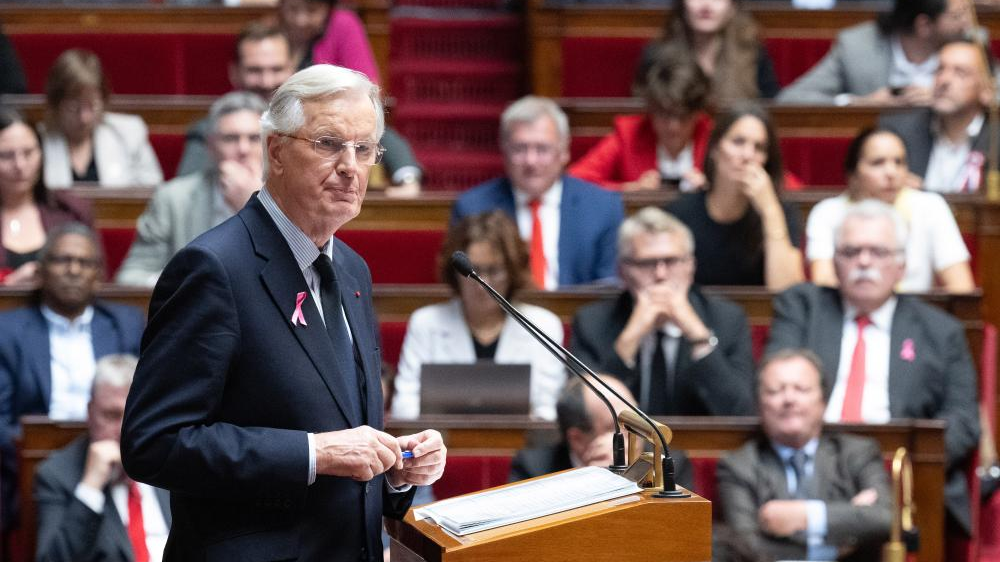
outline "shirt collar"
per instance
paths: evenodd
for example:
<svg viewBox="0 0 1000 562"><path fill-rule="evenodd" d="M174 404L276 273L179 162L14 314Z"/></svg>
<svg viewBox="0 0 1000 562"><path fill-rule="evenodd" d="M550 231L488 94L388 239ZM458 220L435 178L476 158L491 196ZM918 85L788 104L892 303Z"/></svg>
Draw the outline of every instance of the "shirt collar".
<svg viewBox="0 0 1000 562"><path fill-rule="evenodd" d="M560 176L555 182L550 189L546 190L539 198L542 206L557 206L561 199L561 192L563 185L562 180ZM515 201L518 206L527 206L532 199L530 196L515 188L514 190Z"/></svg>
<svg viewBox="0 0 1000 562"><path fill-rule="evenodd" d="M80 331L89 330L94 314L94 310L92 306L87 306L83 313L77 319L71 320L57 313L46 305L41 304L41 313L51 327L64 331L72 331L70 330Z"/></svg>
<svg viewBox="0 0 1000 562"><path fill-rule="evenodd" d="M322 249L317 248L311 239L296 225L287 217L270 194L266 186L264 186L257 197L276 225L292 252L299 267L303 271L310 267L319 255L321 251L332 259L332 238L325 243Z"/></svg>
<svg viewBox="0 0 1000 562"><path fill-rule="evenodd" d="M792 456L798 449L784 445L773 440L771 440L772 447L783 462L787 463ZM818 447L819 438L815 437L807 442L801 449L805 452L808 458L814 458Z"/></svg>
<svg viewBox="0 0 1000 562"><path fill-rule="evenodd" d="M907 58L898 35L893 35L891 42L891 47L893 62L894 66L904 72L911 74L924 74L931 73L938 67L938 53L933 54L924 61L920 63L913 63Z"/></svg>
<svg viewBox="0 0 1000 562"><path fill-rule="evenodd" d="M897 302L897 297L893 294L885 303L868 315L873 325L883 331L887 331L891 325L891 322ZM854 322L858 314L858 310L844 300L843 306L844 310L844 322Z"/></svg>
<svg viewBox="0 0 1000 562"><path fill-rule="evenodd" d="M979 113L974 118L967 126L965 131L966 135L966 141L976 138L979 134L985 122L985 117L984 113ZM933 137L939 141L944 141L950 143L950 140L942 134L941 124L939 119L933 119L931 123L932 133Z"/></svg>

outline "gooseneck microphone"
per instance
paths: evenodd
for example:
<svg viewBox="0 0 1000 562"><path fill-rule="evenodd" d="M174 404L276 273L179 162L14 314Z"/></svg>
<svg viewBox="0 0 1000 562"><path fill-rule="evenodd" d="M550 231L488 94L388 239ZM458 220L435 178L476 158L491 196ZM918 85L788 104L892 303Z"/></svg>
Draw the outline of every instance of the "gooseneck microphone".
<svg viewBox="0 0 1000 562"><path fill-rule="evenodd" d="M664 489L659 495L663 497L684 497L684 493L676 489L674 463L666 440L656 424L646 414L626 400L613 388L600 378L594 371L561 345L553 340L526 317L504 297L478 275L464 252L458 251L452 254L451 265L458 273L475 281L483 287L491 297L546 349L574 374L603 401L609 410L615 425L615 432L613 440L613 464L609 469L620 474L625 468L624 438L614 409L607 397L603 395L581 371L583 370L608 391L644 420L656 434L664 451L662 462L662 472L664 476Z"/></svg>

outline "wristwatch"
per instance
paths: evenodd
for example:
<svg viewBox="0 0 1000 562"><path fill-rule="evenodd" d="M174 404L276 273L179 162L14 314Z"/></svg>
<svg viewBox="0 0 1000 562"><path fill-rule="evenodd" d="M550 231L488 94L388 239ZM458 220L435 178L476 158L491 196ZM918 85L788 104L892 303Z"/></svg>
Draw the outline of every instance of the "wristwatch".
<svg viewBox="0 0 1000 562"><path fill-rule="evenodd" d="M708 336L705 338L694 340L689 340L690 346L695 346L707 344L712 347L716 347L718 344L718 339L713 331L710 330Z"/></svg>

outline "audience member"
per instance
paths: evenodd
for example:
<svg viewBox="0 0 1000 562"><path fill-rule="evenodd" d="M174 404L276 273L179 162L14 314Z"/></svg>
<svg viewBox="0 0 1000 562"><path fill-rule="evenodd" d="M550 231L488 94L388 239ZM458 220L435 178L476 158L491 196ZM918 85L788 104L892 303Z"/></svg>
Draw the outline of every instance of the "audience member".
<svg viewBox="0 0 1000 562"><path fill-rule="evenodd" d="M822 368L818 358L808 350L789 349L766 356L761 365L757 391L762 433L722 459L716 470L723 521L755 550L771 559L822 560L842 559L877 562L880 558L882 543L888 539L891 520L891 491L878 444L873 439L823 431L824 394Z"/></svg>
<svg viewBox="0 0 1000 562"><path fill-rule="evenodd" d="M299 70L315 64L334 64L362 72L375 83L379 83L379 70L362 21L353 11L337 8L338 0L279 0L278 16L280 24L285 31L291 43L293 67Z"/></svg>
<svg viewBox="0 0 1000 562"><path fill-rule="evenodd" d="M164 490L129 480L122 470L119 441L126 399L137 361L132 355L109 355L97 362L87 413L87 432L62 449L54 452L39 466L36 474L34 491L38 512L38 534L36 560L40 562L133 562L162 560L170 524L169 494Z"/></svg>
<svg viewBox="0 0 1000 562"><path fill-rule="evenodd" d="M613 278L615 271L615 232L623 218L623 207L620 195L606 191L595 185L564 174L563 169L569 159L569 127L567 117L551 99L526 96L509 105L502 114L500 139L507 176L491 180L470 189L458 197L452 210L452 224L469 215L500 209L516 220L521 237L530 243L530 259L532 278L536 287L548 289L595 282Z"/></svg>
<svg viewBox="0 0 1000 562"><path fill-rule="evenodd" d="M987 111L996 87L987 62L989 57L979 45L965 41L954 41L944 46L939 53L939 65L936 72L930 108L883 115L879 125L894 132L905 142L909 170L921 178L924 189L941 192L976 192L984 183L984 167L989 145L989 130Z"/></svg>
<svg viewBox="0 0 1000 562"><path fill-rule="evenodd" d="M783 183L782 164L779 143L769 116L761 107L750 104L739 104L718 118L707 147L704 167L706 186L704 190L683 195L665 208L692 229L695 241L696 282L702 285L764 285L771 290L780 290L804 279L799 241L799 219L797 209L780 199Z"/></svg>
<svg viewBox="0 0 1000 562"><path fill-rule="evenodd" d="M75 220L86 220L81 201L64 194L56 197L49 193L42 178L42 152L36 131L13 109L0 107L0 285L33 283L38 264L37 256L46 239L46 233L61 224Z"/></svg>
<svg viewBox="0 0 1000 562"><path fill-rule="evenodd" d="M569 169L569 174L601 185L608 189L630 191L658 189L662 186L678 187L685 192L704 185L704 176L700 171L713 121L705 111L710 85L697 63L674 56L670 61L662 61L652 66L643 86L637 88L637 94L645 100L646 115L629 115L614 117L614 131L606 136Z"/></svg>
<svg viewBox="0 0 1000 562"><path fill-rule="evenodd" d="M749 415L753 412L752 393L753 364L750 333L745 314L739 306L723 298L704 295L693 283L695 274L694 241L690 231L678 220L657 208L647 207L625 220L619 230L618 243L619 274L627 289L614 299L597 302L581 308L573 319L571 351L595 369L620 377L639 398L642 409L652 415Z"/></svg>
<svg viewBox="0 0 1000 562"><path fill-rule="evenodd" d="M105 187L151 186L160 184L163 180L161 169L148 138L146 123L138 116L106 112L111 90L97 55L92 52L79 49L69 49L58 57L50 70L45 87L47 114L41 134L45 157L44 176L48 188L66 188L77 182L93 182Z"/></svg>
<svg viewBox="0 0 1000 562"><path fill-rule="evenodd" d="M895 0L891 11L881 14L877 21L864 22L840 32L832 48L818 64L782 91L776 101L787 103L851 105L928 105L931 101L932 83L938 63L937 51L942 44L971 31L971 20L968 0Z"/></svg>
<svg viewBox="0 0 1000 562"><path fill-rule="evenodd" d="M153 286L169 260L176 252L200 234L221 223L242 209L252 194L260 188L262 173L261 129L260 118L266 107L265 102L252 92L238 91L224 95L211 106L207 149L214 164L212 168L176 178L159 187L138 221L136 237L116 277L118 284Z"/></svg>
<svg viewBox="0 0 1000 562"><path fill-rule="evenodd" d="M81 420L85 418L87 402L97 360L106 355L117 353L137 353L144 323L142 311L132 307L96 300L96 292L103 269L100 245L93 231L78 223L68 223L54 229L39 254L39 276L41 283L36 299L30 306L0 313L0 453L4 528L16 521L13 499L16 480L16 456L12 450L19 418L26 414L45 414L56 420Z"/></svg>
<svg viewBox="0 0 1000 562"><path fill-rule="evenodd" d="M516 299L522 290L531 284L528 266L528 254L514 224L501 210L467 217L452 227L443 245L439 260L441 277L451 288L456 297L447 302L424 307L411 314L404 340L392 403L392 413L394 418L417 418L420 413L421 365L429 363L471 363L487 360L503 363L531 363L530 403L532 416L549 420L554 418L557 395L565 380L563 365L548 352L473 281L459 275L450 265L450 257L455 250L465 252L479 274L508 299ZM561 320L548 310L528 304L517 304L524 314L556 342L564 340Z"/></svg>
<svg viewBox="0 0 1000 562"><path fill-rule="evenodd" d="M6 35L0 30L0 94L21 94L27 92L27 85L26 80L21 62L16 51Z"/></svg>
<svg viewBox="0 0 1000 562"><path fill-rule="evenodd" d="M905 249L905 272L897 290L904 292L925 292L935 287L935 277L944 289L956 293L969 292L976 289L969 262L970 257L955 220L947 204L939 194L915 190L904 186L909 175L903 141L895 134L886 130L870 129L859 134L849 146L845 166L849 188L841 195L821 201L810 213L807 223L807 249L812 281L819 284L836 286L835 259L835 229L851 206L864 199L875 199L894 206L908 227Z"/></svg>
<svg viewBox="0 0 1000 562"><path fill-rule="evenodd" d="M768 351L802 347L813 350L828 369L825 374L827 403L824 418L827 422L885 423L892 418L939 418L947 421L944 438L948 473L944 494L948 514L967 534L971 528L968 494L963 466L978 442L979 428L976 397L976 373L961 324L948 314L911 296L893 294L893 289L905 275L906 226L892 208L879 201L865 201L848 209L834 231L835 252L834 265L840 289L804 284L789 289L775 298Z"/></svg>
<svg viewBox="0 0 1000 562"><path fill-rule="evenodd" d="M636 83L640 85L647 79L649 69L664 55L664 50L675 49L697 63L711 80L711 99L715 107L725 109L737 101L761 97L773 98L780 89L769 54L759 37L758 28L749 13L740 8L741 0L680 0L673 3L672 13L665 25L662 38L646 47L637 68Z"/></svg>
<svg viewBox="0 0 1000 562"><path fill-rule="evenodd" d="M278 27L253 21L245 27L238 36L233 60L229 69L229 78L234 89L250 91L269 101L273 93L293 72L290 43L284 32ZM387 172L391 185L385 190L388 196L411 196L419 194L421 188L422 170L408 142L391 127L387 127L380 143L386 150L381 164ZM181 176L213 168L215 164L206 145L210 124L207 117L195 123L188 129L182 157L176 175Z"/></svg>
<svg viewBox="0 0 1000 562"><path fill-rule="evenodd" d="M578 379L573 379L567 383L560 393L556 407L561 440L552 445L526 448L519 451L512 460L508 481L514 482L572 468L586 466L599 466L606 467L612 464L612 438L615 426L605 403ZM678 485L691 489L693 481L693 471L687 456L679 450L671 450L675 463L675 480ZM598 375L634 406L635 398L619 379L609 375ZM617 414L628 407L596 383L593 383L611 403Z"/></svg>

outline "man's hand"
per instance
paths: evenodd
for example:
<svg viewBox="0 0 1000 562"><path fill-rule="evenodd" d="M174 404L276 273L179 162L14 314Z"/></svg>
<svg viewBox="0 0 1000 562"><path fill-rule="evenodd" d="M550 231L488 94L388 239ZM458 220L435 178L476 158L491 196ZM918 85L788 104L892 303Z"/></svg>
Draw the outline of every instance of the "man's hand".
<svg viewBox="0 0 1000 562"><path fill-rule="evenodd" d="M801 500L771 500L763 505L758 512L759 525L764 532L777 537L787 537L797 532L807 530L807 515L806 502Z"/></svg>
<svg viewBox="0 0 1000 562"><path fill-rule="evenodd" d="M224 200L233 211L239 211L246 203L254 192L260 188L262 181L262 170L256 162L247 165L235 161L227 160L219 163L219 183Z"/></svg>
<svg viewBox="0 0 1000 562"><path fill-rule="evenodd" d="M878 498L878 493L876 489L872 488L866 488L860 492L851 499L851 504L855 506L870 506L875 504Z"/></svg>
<svg viewBox="0 0 1000 562"><path fill-rule="evenodd" d="M895 96L899 105L908 106L918 106L922 107L931 105L933 98L933 88L927 87L915 86L911 85L904 88L899 95Z"/></svg>
<svg viewBox="0 0 1000 562"><path fill-rule="evenodd" d="M88 450L83 477L81 483L96 490L102 490L109 483L122 475L120 446L118 441L112 440L102 440L91 443Z"/></svg>
<svg viewBox="0 0 1000 562"><path fill-rule="evenodd" d="M0 285L26 285L33 284L37 282L38 261L31 261L23 264L6 275Z"/></svg>
<svg viewBox="0 0 1000 562"><path fill-rule="evenodd" d="M368 481L392 468L403 468L401 449L395 437L368 426L362 426L352 429L315 434L316 460L316 475L331 475L351 478L357 481Z"/></svg>
<svg viewBox="0 0 1000 562"><path fill-rule="evenodd" d="M613 432L606 432L598 435L591 441L581 456L580 461L586 466L599 466L606 467L611 465L613 461L612 449L613 441Z"/></svg>
<svg viewBox="0 0 1000 562"><path fill-rule="evenodd" d="M435 430L428 429L413 435L401 436L397 438L399 449L412 452L413 458L403 460L400 466L396 466L390 470L388 476L390 484L397 488L406 485L429 485L435 482L442 476L446 462L447 450L440 433Z"/></svg>
<svg viewBox="0 0 1000 562"><path fill-rule="evenodd" d="M851 105L866 106L891 106L899 104L899 99L891 91L888 87L883 87L866 95L853 97L851 101Z"/></svg>

